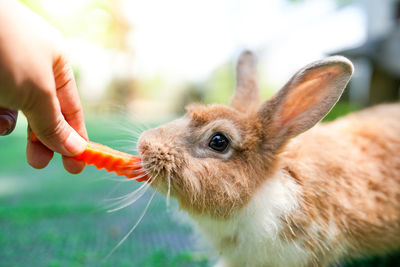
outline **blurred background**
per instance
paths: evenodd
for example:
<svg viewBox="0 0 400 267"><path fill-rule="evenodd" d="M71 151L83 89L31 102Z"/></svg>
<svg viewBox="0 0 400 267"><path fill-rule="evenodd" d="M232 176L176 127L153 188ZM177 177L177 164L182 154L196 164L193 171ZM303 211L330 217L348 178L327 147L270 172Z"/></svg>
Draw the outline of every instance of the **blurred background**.
<svg viewBox="0 0 400 267"><path fill-rule="evenodd" d="M258 56L261 93L266 98L278 90L296 70L312 61L329 55L340 54L349 57L355 64L354 76L340 102L328 116L327 121L350 111L381 102L398 101L400 84L400 1L394 0L222 0L218 1L150 0L22 0L24 4L62 32L68 43L70 61L73 67L84 108L90 139L133 153L137 136L142 130L181 115L186 104L196 101L207 103L228 103L234 87L234 66L239 53L245 49L252 49ZM162 196L156 196L141 224L111 257L103 259L135 223L146 204L149 194L130 207L115 213L106 213L107 199L130 192L139 186L136 182L127 183L88 166L82 175L75 176L65 173L58 156L44 171L30 169L25 161L26 122L20 118L15 133L0 140L0 266L122 266L211 266L215 259L211 249L196 237L186 217L178 212L174 201L168 209ZM342 266L396 266L398 262L395 256L383 259L373 258Z"/></svg>

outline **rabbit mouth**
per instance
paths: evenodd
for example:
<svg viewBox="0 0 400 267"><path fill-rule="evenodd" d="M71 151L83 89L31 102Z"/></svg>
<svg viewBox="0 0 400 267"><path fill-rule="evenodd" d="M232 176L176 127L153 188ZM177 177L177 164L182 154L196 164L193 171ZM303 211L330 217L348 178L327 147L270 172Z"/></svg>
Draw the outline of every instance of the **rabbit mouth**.
<svg viewBox="0 0 400 267"><path fill-rule="evenodd" d="M152 187L161 193L169 196L174 191L176 191L172 189L179 184L179 176L177 172L178 167L175 163L177 158L171 153L167 152L163 152L157 151L157 153L149 153L149 151L142 151L141 155L142 159L142 165L147 175L151 179Z"/></svg>
<svg viewBox="0 0 400 267"><path fill-rule="evenodd" d="M150 178L151 187L157 191L164 195L169 199L171 195L175 197L175 189L177 178L177 176L173 170L164 166L161 167L159 164L155 165L154 163L149 163L148 167L144 167L146 171L147 174Z"/></svg>
<svg viewBox="0 0 400 267"><path fill-rule="evenodd" d="M170 195L174 197L181 195L185 195L183 188L185 188L186 183L184 177L186 176L183 172L188 169L188 160L186 156L187 152L182 149L173 141L166 143L164 139L163 143L153 137L152 132L147 133L145 132L138 142L138 150L142 161L142 165L148 177L152 187L157 191L165 195L169 198Z"/></svg>
<svg viewBox="0 0 400 267"><path fill-rule="evenodd" d="M159 177L164 177L169 175L175 171L176 167L176 156L172 153L167 151L163 151L163 150L159 148L154 151L145 150L141 152L142 162L143 167L150 176L154 176L153 178Z"/></svg>

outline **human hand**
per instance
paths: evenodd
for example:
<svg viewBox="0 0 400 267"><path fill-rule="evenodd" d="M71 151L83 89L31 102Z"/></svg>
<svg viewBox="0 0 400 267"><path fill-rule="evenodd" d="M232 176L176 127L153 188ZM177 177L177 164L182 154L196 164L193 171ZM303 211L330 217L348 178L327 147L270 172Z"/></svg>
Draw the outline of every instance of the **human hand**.
<svg viewBox="0 0 400 267"><path fill-rule="evenodd" d="M7 0L0 0L0 52L0 135L10 133L15 126L17 110L21 110L27 118L29 125L28 131L33 130L40 142L27 141L27 162L35 168L44 168L52 158L55 151L63 155L63 163L66 170L72 173L78 173L82 171L85 165L81 162L75 160L69 157L82 153L86 147L87 134L81 105L72 70L66 59L63 47L64 40L58 32L42 19L17 1Z"/></svg>

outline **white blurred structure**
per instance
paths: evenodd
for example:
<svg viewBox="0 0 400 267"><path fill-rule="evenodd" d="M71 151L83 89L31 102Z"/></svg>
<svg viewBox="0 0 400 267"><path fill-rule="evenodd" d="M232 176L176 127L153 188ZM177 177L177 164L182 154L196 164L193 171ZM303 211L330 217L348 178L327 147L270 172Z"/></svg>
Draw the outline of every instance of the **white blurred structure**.
<svg viewBox="0 0 400 267"><path fill-rule="evenodd" d="M143 77L162 73L176 79L198 81L205 78L218 66L239 54L242 49L249 48L260 52L264 58L259 61L265 63L265 74L273 84L281 85L291 73L301 65L325 55L331 51L359 45L366 40L365 14L358 4L338 10L333 0L311 0L293 4L285 0L260 1L256 0L227 0L215 1L211 0L197 1L173 0L168 2L157 0L140 1L124 0L126 15L135 27L131 37L136 55L136 63L135 74Z"/></svg>
<svg viewBox="0 0 400 267"><path fill-rule="evenodd" d="M361 46L354 48L338 52L351 58L355 64L356 71L352 80L349 95L349 101L363 105L367 105L397 100L399 99L400 81L400 0L382 0L378 1L370 0L363 0L362 5L367 15L367 39Z"/></svg>

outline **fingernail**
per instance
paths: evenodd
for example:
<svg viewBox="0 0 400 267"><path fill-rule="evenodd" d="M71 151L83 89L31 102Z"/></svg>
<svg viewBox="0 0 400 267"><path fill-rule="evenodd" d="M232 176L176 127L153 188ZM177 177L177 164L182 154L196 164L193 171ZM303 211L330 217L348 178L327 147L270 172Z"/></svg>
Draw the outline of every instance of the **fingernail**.
<svg viewBox="0 0 400 267"><path fill-rule="evenodd" d="M11 132L11 128L1 127L0 125L0 136L4 136L7 135Z"/></svg>
<svg viewBox="0 0 400 267"><path fill-rule="evenodd" d="M66 149L74 155L77 155L83 152L86 148L87 144L86 140L82 137L76 132L75 131L71 131L71 132L65 143L65 145Z"/></svg>
<svg viewBox="0 0 400 267"><path fill-rule="evenodd" d="M13 125L11 121L8 117L9 116L0 116L0 135L7 135L11 133L14 128L12 125Z"/></svg>

